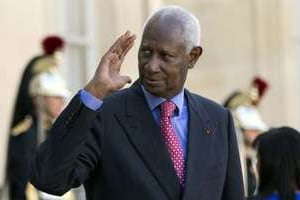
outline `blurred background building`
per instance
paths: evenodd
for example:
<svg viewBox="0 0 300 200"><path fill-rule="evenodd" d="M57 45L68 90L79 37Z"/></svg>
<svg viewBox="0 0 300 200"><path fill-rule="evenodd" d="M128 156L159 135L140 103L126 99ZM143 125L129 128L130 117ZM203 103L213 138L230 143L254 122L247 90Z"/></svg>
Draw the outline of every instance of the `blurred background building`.
<svg viewBox="0 0 300 200"><path fill-rule="evenodd" d="M1 122L0 131L0 189L4 183L8 132L16 92L22 72L26 63L34 55L41 52L40 43L44 36L53 33L60 35L66 39L65 61L61 70L71 91L75 94L91 77L101 56L117 37L128 29L137 34L137 43L127 57L121 72L130 75L134 79L138 76L137 65L137 49L144 20L154 10L164 5L175 4L181 5L196 14L200 20L202 28L202 44L204 53L197 65L189 75L187 87L196 92L221 103L229 93L236 89L248 87L249 82L256 74L265 78L271 87L258 107L266 123L270 126L288 125L300 129L300 1L296 0L169 0L56 0L49 1L31 0L24 1L11 0L0 0L0 34L1 38L0 53L1 57L0 72L0 89L1 93L0 106L0 118Z"/></svg>

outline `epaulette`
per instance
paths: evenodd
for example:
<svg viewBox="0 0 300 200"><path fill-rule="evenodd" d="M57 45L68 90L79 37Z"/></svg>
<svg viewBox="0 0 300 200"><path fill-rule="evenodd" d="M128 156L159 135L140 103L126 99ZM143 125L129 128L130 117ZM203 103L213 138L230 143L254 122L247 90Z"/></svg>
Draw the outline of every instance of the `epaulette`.
<svg viewBox="0 0 300 200"><path fill-rule="evenodd" d="M33 123L33 120L31 116L29 115L27 115L23 120L18 123L12 128L11 133L12 136L17 136L27 131L28 130L29 130Z"/></svg>
<svg viewBox="0 0 300 200"><path fill-rule="evenodd" d="M51 128L53 124L53 120L54 121L51 117L46 117L46 118L43 123L44 126L43 127L45 131L49 131Z"/></svg>

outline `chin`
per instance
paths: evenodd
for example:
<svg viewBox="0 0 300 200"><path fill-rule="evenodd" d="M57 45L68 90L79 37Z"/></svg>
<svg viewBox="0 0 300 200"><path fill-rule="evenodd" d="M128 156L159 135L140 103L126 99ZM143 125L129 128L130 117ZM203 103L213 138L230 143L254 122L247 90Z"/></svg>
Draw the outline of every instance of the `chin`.
<svg viewBox="0 0 300 200"><path fill-rule="evenodd" d="M155 96L162 97L163 95L162 96L162 92L161 88L157 87L153 87L145 84L143 84L144 88L150 93Z"/></svg>

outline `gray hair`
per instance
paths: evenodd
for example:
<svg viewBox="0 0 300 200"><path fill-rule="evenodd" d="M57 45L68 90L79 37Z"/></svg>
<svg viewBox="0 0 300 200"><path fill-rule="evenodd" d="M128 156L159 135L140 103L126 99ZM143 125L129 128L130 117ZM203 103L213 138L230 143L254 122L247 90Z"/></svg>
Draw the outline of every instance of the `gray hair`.
<svg viewBox="0 0 300 200"><path fill-rule="evenodd" d="M164 18L165 17L172 17L182 25L183 37L187 44L187 50L190 51L193 47L198 46L200 46L201 32L200 24L198 19L192 13L185 9L179 6L172 5L172 6L163 7L149 16L145 22L143 27L143 31L150 20L154 17Z"/></svg>

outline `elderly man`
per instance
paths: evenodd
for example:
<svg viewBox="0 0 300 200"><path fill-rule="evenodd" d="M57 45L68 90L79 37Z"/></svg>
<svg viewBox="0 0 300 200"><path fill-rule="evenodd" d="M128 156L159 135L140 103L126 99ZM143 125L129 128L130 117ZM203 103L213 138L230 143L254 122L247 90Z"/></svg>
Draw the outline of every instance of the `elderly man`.
<svg viewBox="0 0 300 200"><path fill-rule="evenodd" d="M151 16L145 24L138 55L139 67L139 80L130 88L118 91L127 83L131 82L130 78L119 74L120 68L126 54L134 44L135 36L128 32L121 36L103 56L92 80L73 99L55 123L50 135L38 151L31 167L31 181L36 187L49 193L62 194L71 188L83 183L86 189L87 199L115 200L119 199L128 200L138 199L145 200L195 200L240 200L244 198L243 185L238 151L232 118L230 114L226 109L207 99L189 92L184 86L188 71L194 66L203 51L200 45L200 29L198 21L192 14L182 8L174 6L169 6L158 11Z"/></svg>

